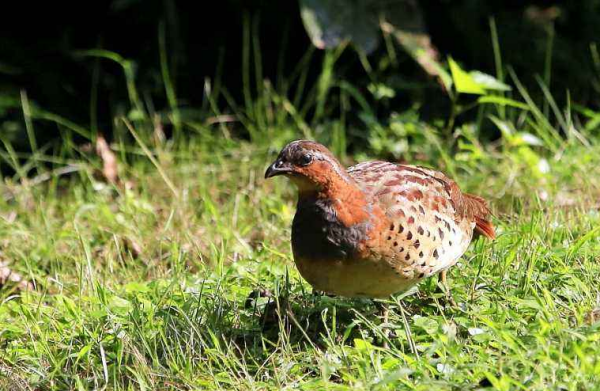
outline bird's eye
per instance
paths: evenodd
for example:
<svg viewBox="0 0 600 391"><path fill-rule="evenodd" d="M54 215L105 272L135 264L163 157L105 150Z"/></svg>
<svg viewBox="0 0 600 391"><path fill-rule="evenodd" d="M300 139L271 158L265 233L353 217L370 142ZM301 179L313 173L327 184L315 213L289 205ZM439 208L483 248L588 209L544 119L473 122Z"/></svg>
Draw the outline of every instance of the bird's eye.
<svg viewBox="0 0 600 391"><path fill-rule="evenodd" d="M298 164L301 166L306 166L312 163L313 159L313 156L310 154L305 154L301 156L300 156L298 160Z"/></svg>

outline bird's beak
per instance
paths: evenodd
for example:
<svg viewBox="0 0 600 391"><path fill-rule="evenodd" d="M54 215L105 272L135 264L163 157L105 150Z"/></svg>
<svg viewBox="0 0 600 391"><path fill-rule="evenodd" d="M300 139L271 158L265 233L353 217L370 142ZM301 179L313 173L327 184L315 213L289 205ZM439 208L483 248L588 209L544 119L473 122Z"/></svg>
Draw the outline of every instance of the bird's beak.
<svg viewBox="0 0 600 391"><path fill-rule="evenodd" d="M293 171L291 166L289 163L285 163L283 162L279 159L278 158L275 162L268 167L265 173L265 179L273 177L279 175L290 173Z"/></svg>

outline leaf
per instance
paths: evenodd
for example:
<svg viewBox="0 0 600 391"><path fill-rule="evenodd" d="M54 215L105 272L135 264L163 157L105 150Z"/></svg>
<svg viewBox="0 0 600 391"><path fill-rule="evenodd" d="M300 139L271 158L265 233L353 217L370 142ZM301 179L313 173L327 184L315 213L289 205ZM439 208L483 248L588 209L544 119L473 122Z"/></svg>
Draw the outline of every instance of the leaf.
<svg viewBox="0 0 600 391"><path fill-rule="evenodd" d="M380 7L378 17L381 29L385 32L393 35L402 47L421 67L428 74L438 78L443 87L448 91L451 86L451 78L442 65L439 60L439 53L436 47L432 44L431 39L426 30L425 22L417 2L408 0L399 2L381 2L385 5Z"/></svg>
<svg viewBox="0 0 600 391"><path fill-rule="evenodd" d="M584 244L594 238L598 235L600 234L600 227L595 227L595 228L591 230L586 234L580 238L569 248L567 256L568 259L572 258L574 254L578 252Z"/></svg>
<svg viewBox="0 0 600 391"><path fill-rule="evenodd" d="M439 55L437 49L433 45L425 27L425 23L419 5L415 0L393 1L369 0L300 0L301 16L306 30L313 44L320 49L327 49L336 47L346 41L350 41L368 55L378 46L382 29L387 34L391 34L402 47L421 67L426 73L439 79L444 88L449 89L451 84L451 78L438 60Z"/></svg>
<svg viewBox="0 0 600 391"><path fill-rule="evenodd" d="M392 358L387 359L382 365L382 368L387 371L391 370L394 368L398 367L402 362L397 358L392 357Z"/></svg>
<svg viewBox="0 0 600 391"><path fill-rule="evenodd" d="M538 137L530 133L524 132L519 132L517 135L519 136L522 142L528 145L533 146L542 146L544 145L542 140Z"/></svg>
<svg viewBox="0 0 600 391"><path fill-rule="evenodd" d="M92 345L91 344L87 344L74 356L76 356L76 360L77 362L81 359L88 354L92 347Z"/></svg>
<svg viewBox="0 0 600 391"><path fill-rule="evenodd" d="M540 173L544 174L548 174L550 172L551 168L547 160L543 158L539 160L537 167Z"/></svg>
<svg viewBox="0 0 600 391"><path fill-rule="evenodd" d="M121 315L126 315L133 307L130 301L127 300L118 296L112 296L109 301L108 306L111 311L116 314Z"/></svg>
<svg viewBox="0 0 600 391"><path fill-rule="evenodd" d="M300 0L302 22L314 46L320 49L333 48L348 40L368 54L376 48L379 40L379 34L377 22L373 13L368 11L376 0L364 1L330 0L326 1L314 0Z"/></svg>
<svg viewBox="0 0 600 391"><path fill-rule="evenodd" d="M480 86L486 90L505 91L511 91L512 89L510 86L504 83L492 76L488 74L478 71L472 71L468 73L474 81Z"/></svg>
<svg viewBox="0 0 600 391"><path fill-rule="evenodd" d="M142 247L137 240L129 236L125 236L124 238L123 236L123 246L134 258L138 258L143 252L143 248Z"/></svg>
<svg viewBox="0 0 600 391"><path fill-rule="evenodd" d="M451 366L448 364L446 364L440 363L436 365L436 368L439 373L445 375L449 375L455 372L455 369Z"/></svg>
<svg viewBox="0 0 600 391"><path fill-rule="evenodd" d="M85 57L89 57L102 58L114 61L124 67L128 62L122 56L117 53L111 51L100 49L92 49L90 50L86 50L78 51L73 54L76 56Z"/></svg>
<svg viewBox="0 0 600 391"><path fill-rule="evenodd" d="M0 262L0 288L12 286L16 287L16 290L22 291L29 290L33 290L33 285L29 282L24 279L19 273L15 272L10 268L6 262Z"/></svg>
<svg viewBox="0 0 600 391"><path fill-rule="evenodd" d="M436 333L439 327L438 322L434 319L428 317L418 316L414 316L413 319L414 325L422 329L427 333L431 335Z"/></svg>
<svg viewBox="0 0 600 391"><path fill-rule="evenodd" d="M449 56L448 61L456 91L460 93L482 95L486 93L484 88L476 82L470 74L465 71Z"/></svg>
<svg viewBox="0 0 600 391"><path fill-rule="evenodd" d="M127 284L124 287L125 292L129 294L142 293L147 293L150 291L150 287L147 284L139 282L131 282Z"/></svg>
<svg viewBox="0 0 600 391"><path fill-rule="evenodd" d="M102 159L103 165L102 173L106 180L111 183L116 183L118 179L118 172L117 159L115 155L102 135L98 135L96 141L96 152L100 157Z"/></svg>
<svg viewBox="0 0 600 391"><path fill-rule="evenodd" d="M373 345L369 342L365 340L356 338L358 339L354 339L354 343L355 347L358 351L363 351L361 352L369 351L373 349Z"/></svg>
<svg viewBox="0 0 600 391"><path fill-rule="evenodd" d="M524 103L516 101L512 99L502 97L498 96L489 95L478 98L477 102L481 104L495 104L499 105L512 107L524 110L529 110L529 107Z"/></svg>
<svg viewBox="0 0 600 391"><path fill-rule="evenodd" d="M485 330L481 329L482 328L471 327L469 328L468 329L468 333L473 336L485 333Z"/></svg>
<svg viewBox="0 0 600 391"><path fill-rule="evenodd" d="M386 98L395 98L395 91L390 87L384 84L380 83L372 83L367 87L370 93L376 98L374 99L380 100Z"/></svg>

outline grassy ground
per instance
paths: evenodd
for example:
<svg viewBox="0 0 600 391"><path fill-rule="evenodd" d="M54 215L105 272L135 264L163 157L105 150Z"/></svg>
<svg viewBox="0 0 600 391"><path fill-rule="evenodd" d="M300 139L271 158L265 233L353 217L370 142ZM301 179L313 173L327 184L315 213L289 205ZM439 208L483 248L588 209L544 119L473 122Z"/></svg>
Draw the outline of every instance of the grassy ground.
<svg viewBox="0 0 600 391"><path fill-rule="evenodd" d="M111 390L272 389L548 390L594 390L600 388L600 145L597 132L600 114L577 106L560 110L541 81L543 102L538 106L512 74L513 92L497 91L474 101L448 89L453 108L446 123L423 123L414 110L382 120L359 89L337 77L334 68L337 51L325 54L321 76L314 86L306 86L306 62L285 83L263 83L259 66L252 84L248 53L244 65L244 104L236 104L216 79L205 84L205 104L195 113L180 110L166 64L162 72L170 110L156 113L137 91L131 63L107 51L90 51L86 55L116 61L123 67L131 102L128 128L120 118L115 121L112 150L101 149L98 158L91 147L71 142L72 135L96 141L95 123L89 130L29 104L25 93L21 98L33 154L21 156L1 134L0 162L11 166L16 174L0 183L0 390L107 389ZM432 278L404 296L389 299L390 323L384 326L373 302L313 295L292 264L289 240L296 191L283 179L263 180L264 170L287 140L311 136L327 143L348 164L377 156L405 156L413 163L432 166L448 173L467 191L484 196L492 203L499 237L494 242L477 240L449 275L456 307L450 307ZM38 121L53 121L64 133L63 145L53 148L36 145L33 129ZM495 142L479 142L492 126L500 134ZM461 114L478 110L474 122L461 126ZM173 136L165 140L160 121L172 124ZM240 127L253 142L235 141ZM349 139L358 154L345 156ZM386 342L385 329L392 330Z"/></svg>
<svg viewBox="0 0 600 391"><path fill-rule="evenodd" d="M6 284L0 291L0 389L376 389L459 390L492 388L500 390L594 390L600 385L600 283L599 148L591 137L586 143L566 142L554 151L537 154L514 138L502 145L484 149L475 142L453 158L435 157L421 162L449 171L464 189L485 196L493 204L499 236L495 242L477 241L450 274L453 295L460 308L448 307L433 278L405 297L390 299L390 348L383 349L383 325L372 302L315 296L293 266L289 245L290 225L294 210L294 189L282 179L263 181L263 171L285 140L254 144L198 140L173 144L147 144L155 159L152 164L145 149L113 145L118 158L119 184L110 184L98 173L101 163L82 147L77 158L57 158L57 166L70 167L71 174L56 172L24 180L4 179L0 204L0 260L25 281L35 284L34 291L19 290L17 284Z"/></svg>

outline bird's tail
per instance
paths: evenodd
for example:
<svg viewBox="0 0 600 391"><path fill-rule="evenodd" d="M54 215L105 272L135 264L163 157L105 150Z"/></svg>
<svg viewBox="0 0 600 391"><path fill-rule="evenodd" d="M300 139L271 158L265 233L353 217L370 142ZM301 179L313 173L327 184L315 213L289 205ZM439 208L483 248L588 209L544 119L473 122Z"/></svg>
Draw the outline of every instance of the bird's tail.
<svg viewBox="0 0 600 391"><path fill-rule="evenodd" d="M494 226L490 220L491 212L487 203L483 198L469 194L464 194L464 203L469 215L472 216L476 224L475 228L475 232L494 240L496 236Z"/></svg>

